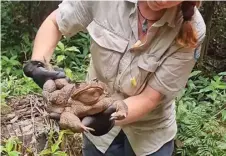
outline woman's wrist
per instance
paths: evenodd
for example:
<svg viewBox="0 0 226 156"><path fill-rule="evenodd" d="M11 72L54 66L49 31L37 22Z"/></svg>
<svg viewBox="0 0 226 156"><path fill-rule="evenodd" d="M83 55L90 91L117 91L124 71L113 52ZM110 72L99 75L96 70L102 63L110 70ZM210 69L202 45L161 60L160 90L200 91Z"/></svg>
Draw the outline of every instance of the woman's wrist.
<svg viewBox="0 0 226 156"><path fill-rule="evenodd" d="M141 94L134 96L132 96L123 100L127 106L128 108L128 114L125 119L115 121L115 125L117 126L121 126L136 122L145 116L154 109L156 108L162 98L162 94L157 91L153 89L149 86L147 86Z"/></svg>

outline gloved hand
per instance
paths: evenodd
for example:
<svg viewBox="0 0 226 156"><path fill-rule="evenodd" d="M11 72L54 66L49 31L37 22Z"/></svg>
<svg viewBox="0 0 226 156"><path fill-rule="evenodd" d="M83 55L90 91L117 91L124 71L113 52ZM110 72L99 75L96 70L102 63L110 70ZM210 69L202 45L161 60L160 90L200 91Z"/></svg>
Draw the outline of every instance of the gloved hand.
<svg viewBox="0 0 226 156"><path fill-rule="evenodd" d="M90 131L91 134L95 136L101 136L106 134L113 128L115 124L115 120L111 120L111 116L115 111L116 113L116 108L112 106L110 106L110 107L103 111L103 112L96 114L84 117L82 120L83 125L86 125L84 126L89 127L95 129L95 131Z"/></svg>
<svg viewBox="0 0 226 156"><path fill-rule="evenodd" d="M90 131L91 134L95 136L99 136L103 135L107 133L113 128L115 124L115 120L123 120L128 114L128 107L123 100L118 100L111 104L107 109L100 113L89 116L84 117L82 120L83 125L90 128L95 129L95 131Z"/></svg>
<svg viewBox="0 0 226 156"><path fill-rule="evenodd" d="M63 70L64 69L58 69L54 71L50 71L48 70L44 67L44 63L40 61L32 61L32 60L25 64L25 66L23 68L24 73L27 77L31 77L37 85L41 88L43 88L44 83L48 80L51 79L53 80L61 78L65 78L66 76Z"/></svg>

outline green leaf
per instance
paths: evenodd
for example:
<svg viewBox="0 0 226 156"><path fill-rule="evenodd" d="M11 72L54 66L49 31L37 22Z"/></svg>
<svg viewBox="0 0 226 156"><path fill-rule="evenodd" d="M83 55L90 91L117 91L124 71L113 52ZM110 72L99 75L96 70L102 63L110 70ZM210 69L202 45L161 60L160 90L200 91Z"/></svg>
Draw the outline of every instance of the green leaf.
<svg viewBox="0 0 226 156"><path fill-rule="evenodd" d="M222 72L217 75L223 76L226 76L226 72Z"/></svg>
<svg viewBox="0 0 226 156"><path fill-rule="evenodd" d="M10 71L11 73L11 68L9 67L7 67L6 70L7 75L9 75Z"/></svg>
<svg viewBox="0 0 226 156"><path fill-rule="evenodd" d="M7 155L12 156L19 156L20 152L16 151L12 151L7 153L9 154Z"/></svg>
<svg viewBox="0 0 226 156"><path fill-rule="evenodd" d="M218 84L216 88L219 89L226 89L226 84L219 84L219 86Z"/></svg>
<svg viewBox="0 0 226 156"><path fill-rule="evenodd" d="M66 129L67 130L61 130L59 136L59 138L57 139L62 140L64 134L71 135L75 134L70 130Z"/></svg>
<svg viewBox="0 0 226 156"><path fill-rule="evenodd" d="M58 141L63 139L64 132L62 131L60 131L58 139Z"/></svg>
<svg viewBox="0 0 226 156"><path fill-rule="evenodd" d="M226 143L224 142L218 142L218 148L222 150L226 150Z"/></svg>
<svg viewBox="0 0 226 156"><path fill-rule="evenodd" d="M73 136L73 132L69 130L65 129L67 130L61 130L59 134L58 141L63 139L64 134L72 134Z"/></svg>
<svg viewBox="0 0 226 156"><path fill-rule="evenodd" d="M74 58L76 63L80 66L81 64L80 60L76 57L77 58Z"/></svg>
<svg viewBox="0 0 226 156"><path fill-rule="evenodd" d="M59 149L59 145L61 142L61 140L58 140L56 143L51 146L51 149L52 153L53 153Z"/></svg>
<svg viewBox="0 0 226 156"><path fill-rule="evenodd" d="M10 61L13 66L20 65L20 62L16 60L12 60Z"/></svg>
<svg viewBox="0 0 226 156"><path fill-rule="evenodd" d="M66 47L65 51L69 51L80 52L78 48L74 46L71 47L67 48Z"/></svg>
<svg viewBox="0 0 226 156"><path fill-rule="evenodd" d="M57 156L66 156L68 155L64 152L62 151L58 151L52 155Z"/></svg>
<svg viewBox="0 0 226 156"><path fill-rule="evenodd" d="M0 153L3 153L1 152L6 151L6 148L5 147L1 145L0 148ZM1 102L1 106L2 108L2 104Z"/></svg>
<svg viewBox="0 0 226 156"><path fill-rule="evenodd" d="M44 155L51 154L52 153L50 149L44 149L46 150L42 150L39 155L42 156L40 155Z"/></svg>
<svg viewBox="0 0 226 156"><path fill-rule="evenodd" d="M58 55L57 58L57 63L59 63L65 59L65 56L63 55Z"/></svg>
<svg viewBox="0 0 226 156"><path fill-rule="evenodd" d="M51 147L51 152L53 153L59 149L59 148L58 144L53 144Z"/></svg>
<svg viewBox="0 0 226 156"><path fill-rule="evenodd" d="M14 57L13 55L10 59L10 61L17 59L17 58L16 54Z"/></svg>
<svg viewBox="0 0 226 156"><path fill-rule="evenodd" d="M87 48L86 46L83 51L83 55L86 56L88 54L89 50L88 46Z"/></svg>
<svg viewBox="0 0 226 156"><path fill-rule="evenodd" d="M218 83L221 81L222 77L216 76L213 77L217 84Z"/></svg>
<svg viewBox="0 0 226 156"><path fill-rule="evenodd" d="M79 36L80 35L84 38L88 39L89 37L89 35L85 33L81 32L79 32Z"/></svg>
<svg viewBox="0 0 226 156"><path fill-rule="evenodd" d="M190 74L189 78L193 77L201 73L203 71L194 71Z"/></svg>
<svg viewBox="0 0 226 156"><path fill-rule="evenodd" d="M67 77L69 77L71 80L73 76L72 73L72 72L69 68L65 68L64 70Z"/></svg>
<svg viewBox="0 0 226 156"><path fill-rule="evenodd" d="M5 144L7 152L9 153L13 148L14 142L13 138L9 138L7 141L6 146Z"/></svg>
<svg viewBox="0 0 226 156"><path fill-rule="evenodd" d="M222 117L222 121L224 121L225 123L226 119L226 110L223 110L221 113Z"/></svg>
<svg viewBox="0 0 226 156"><path fill-rule="evenodd" d="M65 51L65 49L64 44L60 41L59 41L57 46L58 46L61 51Z"/></svg>
<svg viewBox="0 0 226 156"><path fill-rule="evenodd" d="M211 86L209 86L205 87L204 89L202 89L199 91L200 93L205 92L213 91L215 89Z"/></svg>
<svg viewBox="0 0 226 156"><path fill-rule="evenodd" d="M83 54L79 54L75 56L82 59L84 58L84 55Z"/></svg>
<svg viewBox="0 0 226 156"><path fill-rule="evenodd" d="M10 61L8 58L9 57L3 56L1 56L2 59L7 62Z"/></svg>
<svg viewBox="0 0 226 156"><path fill-rule="evenodd" d="M55 50L60 51L61 49L57 46L55 49Z"/></svg>

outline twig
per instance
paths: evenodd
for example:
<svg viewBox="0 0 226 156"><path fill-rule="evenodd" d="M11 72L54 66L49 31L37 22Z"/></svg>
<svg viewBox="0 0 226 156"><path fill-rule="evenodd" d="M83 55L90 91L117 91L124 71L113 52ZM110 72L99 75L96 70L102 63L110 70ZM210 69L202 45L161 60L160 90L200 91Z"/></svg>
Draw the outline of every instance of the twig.
<svg viewBox="0 0 226 156"><path fill-rule="evenodd" d="M44 111L39 109L36 105L35 107L40 114L44 115Z"/></svg>
<svg viewBox="0 0 226 156"><path fill-rule="evenodd" d="M7 130L10 137L12 137L12 136L9 130L7 125L4 123L3 123L5 126Z"/></svg>
<svg viewBox="0 0 226 156"><path fill-rule="evenodd" d="M33 113L33 103L32 98L29 97L29 99L31 107L31 116L33 128L33 131L32 140L34 141L35 151L33 152L37 153L37 144L35 134L36 130L35 129L35 123ZM34 139L35 140L33 140L33 139Z"/></svg>
<svg viewBox="0 0 226 156"><path fill-rule="evenodd" d="M19 125L19 127L22 137L22 154L24 154L24 150L23 146L26 146L24 144L24 136L23 131L21 127L21 125ZM25 148L26 148L27 147L25 147Z"/></svg>

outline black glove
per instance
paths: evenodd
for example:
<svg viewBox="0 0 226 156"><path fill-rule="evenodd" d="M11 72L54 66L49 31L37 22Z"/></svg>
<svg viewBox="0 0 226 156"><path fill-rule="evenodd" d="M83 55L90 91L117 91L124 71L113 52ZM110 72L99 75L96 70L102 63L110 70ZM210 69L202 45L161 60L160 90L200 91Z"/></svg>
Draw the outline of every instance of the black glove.
<svg viewBox="0 0 226 156"><path fill-rule="evenodd" d="M84 117L82 120L83 125L87 126L88 127L92 128L96 131L90 131L91 134L95 136L101 136L106 134L114 127L115 123L115 121L114 120L110 120L111 116L112 113L116 112L116 111L115 107L111 107L110 105L110 107L106 109L106 110L102 112L97 114Z"/></svg>
<svg viewBox="0 0 226 156"><path fill-rule="evenodd" d="M51 79L53 80L61 78L65 78L66 76L63 70L64 69L57 68L59 69L55 69L55 71L49 71L44 67L44 63L43 63L39 61L29 61L28 64L27 62L23 68L23 70L24 74L28 77L31 77L37 85L41 88L43 88L44 83L48 80Z"/></svg>

